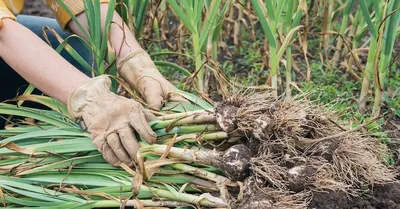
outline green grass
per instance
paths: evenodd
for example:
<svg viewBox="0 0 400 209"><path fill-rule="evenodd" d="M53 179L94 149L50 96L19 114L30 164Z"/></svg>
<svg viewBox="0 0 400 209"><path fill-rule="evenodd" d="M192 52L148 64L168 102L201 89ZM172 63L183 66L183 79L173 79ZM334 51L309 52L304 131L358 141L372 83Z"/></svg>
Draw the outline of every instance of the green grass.
<svg viewBox="0 0 400 209"><path fill-rule="evenodd" d="M360 124L370 116L372 110L370 109L364 114L358 113L357 108L358 108L357 99L359 99L361 87L361 82L357 82L351 75L343 69L338 68L327 70L327 66L325 62L320 61L318 55L321 51L319 47L319 40L316 35L312 35L308 43L309 49L316 58L310 61L311 73L312 78L310 82L305 81L298 73L293 72L291 77L295 78L297 84L303 92L311 92L310 98L316 102L322 104L330 104L333 109L342 113L341 117L344 121L349 120L355 125ZM260 85L264 85L269 73L269 69L266 65L262 68L263 61L263 55L264 49L262 49L264 35L260 27L255 34L257 38L255 42L246 32L246 28L242 27L240 33L240 47L233 45L228 45L228 50L235 56L229 56L226 52L221 50L218 60L221 68L228 77L233 79L245 86ZM383 97L384 107L382 113L390 114L400 119L400 74L394 64L391 71L384 86L389 86L389 90L383 93ZM173 69L166 67L159 67L159 70L169 79L173 81L181 81L185 79L185 76ZM166 45L161 45L157 42L146 42L146 49L151 52L155 53L169 51ZM195 68L192 60L188 58L183 58L184 61L183 66L191 71ZM192 55L190 40L186 40L185 45L186 45L185 52ZM167 55L158 58L166 59L172 62L177 60L178 56L171 56ZM297 65L302 69L306 68L304 60L296 61ZM222 41L229 43L233 42L232 37L223 37ZM282 82L285 83L285 74L281 73ZM280 72L284 72L284 67L280 65ZM373 98L369 98L368 103L373 103ZM377 132L381 127L374 127ZM294 90L295 94L300 91ZM382 125L383 121L377 124Z"/></svg>
<svg viewBox="0 0 400 209"><path fill-rule="evenodd" d="M291 74L298 81L297 84L303 92L310 92L309 98L314 101L321 104L327 104L334 110L340 113L340 119L354 127L368 120L369 120L372 109L363 114L359 113L357 100L360 94L361 83L356 81L352 76L343 69L336 69L326 70L326 63L321 63L319 59L314 59L310 63L312 79L309 83L303 79L296 73ZM233 78L244 86L259 85L265 84L269 71L267 67L261 68L263 62L262 51L262 31L258 30L256 34L257 40L253 41L250 36L246 35L245 31L242 27L239 39L241 42L241 46L238 51L236 46L230 44L229 49L232 54L238 52L234 57L230 56L225 52L219 57L220 67L228 77ZM384 93L384 107L382 112L395 117L400 118L400 86L400 74L394 65L385 85L390 86L389 91ZM387 134L383 133L382 126L386 120L382 119L368 126L370 131L383 139L387 139ZM162 67L158 69L171 80L180 80L184 78L180 73L171 69ZM310 39L309 44L309 48L316 54L320 52L318 39ZM146 45L149 51L167 51L158 44L150 42ZM193 64L190 59L185 59L185 66L189 69L193 68ZM306 67L303 61L297 61L298 66L303 69ZM285 75L282 73L282 82L285 83ZM228 37L223 40L227 42L232 41ZM178 57L165 56L172 60ZM284 73L284 68L281 64L280 71ZM369 103L373 104L373 99L370 97ZM294 90L296 95L300 91ZM186 49L190 55L190 49ZM190 42L185 43L190 45Z"/></svg>

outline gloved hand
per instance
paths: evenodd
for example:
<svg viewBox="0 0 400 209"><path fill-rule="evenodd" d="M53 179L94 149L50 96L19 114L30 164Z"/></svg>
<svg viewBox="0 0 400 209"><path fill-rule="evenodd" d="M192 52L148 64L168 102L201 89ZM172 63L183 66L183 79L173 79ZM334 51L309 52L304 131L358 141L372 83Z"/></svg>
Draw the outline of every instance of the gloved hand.
<svg viewBox="0 0 400 209"><path fill-rule="evenodd" d="M111 80L106 76L99 76L92 79L88 82L78 87L69 95L68 102L68 109L71 116L75 119L82 119L86 126L92 137L93 143L102 154L104 159L112 165L117 166L122 162L130 166L134 164L139 146L134 131L135 131L151 145L156 141L156 136L148 124L148 122L154 119L153 115L141 106L138 102L115 94L110 92Z"/></svg>
<svg viewBox="0 0 400 209"><path fill-rule="evenodd" d="M118 71L121 77L143 97L150 107L155 109L160 110L163 105L166 101L173 101L177 102L188 103L183 97L176 93L171 93L177 90L173 85L164 78L158 70L148 54L143 50L141 49L129 55L118 63Z"/></svg>

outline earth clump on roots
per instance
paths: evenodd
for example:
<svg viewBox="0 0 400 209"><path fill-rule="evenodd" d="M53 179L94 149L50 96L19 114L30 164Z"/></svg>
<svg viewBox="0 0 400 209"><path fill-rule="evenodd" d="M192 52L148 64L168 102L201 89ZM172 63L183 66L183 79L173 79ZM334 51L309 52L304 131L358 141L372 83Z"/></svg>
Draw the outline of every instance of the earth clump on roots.
<svg viewBox="0 0 400 209"><path fill-rule="evenodd" d="M348 130L334 117L334 112L313 103L303 98L281 98L275 99L270 92L237 93L219 103L215 109L215 115L220 128L229 133L244 136L244 141L238 142L245 145L250 149L242 149L241 155L249 159L248 169L240 169L246 172L239 174L234 172L233 176L226 176L233 180L241 180L248 176L243 182L243 199L233 203L233 208L320 208L400 208L400 198L391 200L386 194L385 188L392 191L398 191L400 186L396 179L399 172L387 163L391 153L387 146L378 139L370 135L361 128ZM336 203L341 207L333 207ZM389 202L384 203L383 198Z"/></svg>

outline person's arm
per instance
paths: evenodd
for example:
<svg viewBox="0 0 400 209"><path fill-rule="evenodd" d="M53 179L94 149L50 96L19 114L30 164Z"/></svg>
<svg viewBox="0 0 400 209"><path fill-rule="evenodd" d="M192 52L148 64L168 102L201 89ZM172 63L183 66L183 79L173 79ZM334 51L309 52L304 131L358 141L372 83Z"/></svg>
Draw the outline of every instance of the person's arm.
<svg viewBox="0 0 400 209"><path fill-rule="evenodd" d="M132 167L139 145L133 131L137 132L150 144L155 142L156 136L147 123L154 117L137 102L115 94L110 91L111 80L106 76L101 76L94 78L90 78L78 70L65 60L54 50L33 33L12 19L0 19L2 24L0 28L0 54L1 58L26 80L46 94L59 100L67 105L70 115L75 119L81 119L85 124L92 137L93 143L102 154L106 161L115 166L119 166L122 162Z"/></svg>
<svg viewBox="0 0 400 209"><path fill-rule="evenodd" d="M116 52L119 53L117 59L117 63L119 75L132 87L141 94L151 108L160 109L166 101L174 101L186 103L188 102L178 94L174 93L177 89L163 77L146 51L138 43L133 33L129 29L117 12L114 12L114 14L110 31L110 41ZM101 23L103 31L104 31L106 17L109 4L103 3L105 4L101 4ZM74 21L71 21L67 24L71 31L82 37L85 37L83 33ZM76 16L83 28L88 28L86 15L82 13Z"/></svg>
<svg viewBox="0 0 400 209"><path fill-rule="evenodd" d="M0 29L0 56L5 62L26 80L46 94L59 100L65 104L67 103L68 96L72 91L75 88L89 80L87 76L78 70L64 59L54 50L32 32L14 20L8 19L3 19L3 25Z"/></svg>

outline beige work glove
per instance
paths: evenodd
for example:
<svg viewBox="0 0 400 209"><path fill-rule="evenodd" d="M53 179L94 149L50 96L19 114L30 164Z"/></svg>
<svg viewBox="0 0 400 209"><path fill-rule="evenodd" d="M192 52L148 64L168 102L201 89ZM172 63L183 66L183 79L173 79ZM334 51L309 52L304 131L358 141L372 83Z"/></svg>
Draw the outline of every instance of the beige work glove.
<svg viewBox="0 0 400 209"><path fill-rule="evenodd" d="M138 102L115 94L110 91L111 81L108 77L103 75L92 79L88 82L78 87L69 95L68 102L68 109L71 116L75 119L82 119L89 133L91 133L93 143L102 154L104 159L111 164L118 167L122 162L130 166L133 166L139 146L135 135L135 131L145 140L152 145L156 140L156 136L148 124L148 122L154 119L153 115L141 106Z"/></svg>
<svg viewBox="0 0 400 209"><path fill-rule="evenodd" d="M141 49L129 55L118 63L118 71L121 77L144 98L147 103L150 107L155 109L160 110L163 105L168 101L173 101L177 102L188 103L188 101L178 94L173 92L177 90L173 85L164 78L158 70L148 54L143 50Z"/></svg>

